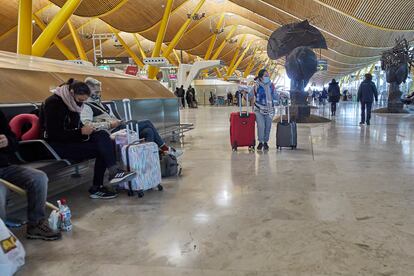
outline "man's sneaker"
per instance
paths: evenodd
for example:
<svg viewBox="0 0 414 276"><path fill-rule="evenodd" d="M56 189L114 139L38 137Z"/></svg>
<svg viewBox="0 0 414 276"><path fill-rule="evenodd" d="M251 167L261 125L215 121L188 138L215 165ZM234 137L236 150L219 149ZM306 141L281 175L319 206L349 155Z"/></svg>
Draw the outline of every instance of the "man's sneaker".
<svg viewBox="0 0 414 276"><path fill-rule="evenodd" d="M168 151L167 152L167 153L172 155L176 157L177 158L182 155L183 155L183 151L179 149L176 149L172 147L169 147Z"/></svg>
<svg viewBox="0 0 414 276"><path fill-rule="evenodd" d="M36 225L30 224L27 225L27 238L30 239L39 239L49 241L57 240L61 239L62 236L60 232L56 232L49 228L47 220L43 220Z"/></svg>
<svg viewBox="0 0 414 276"><path fill-rule="evenodd" d="M257 147L257 150L262 150L263 148L263 143L260 142Z"/></svg>
<svg viewBox="0 0 414 276"><path fill-rule="evenodd" d="M370 125L370 123L371 122L367 121L367 125Z"/></svg>
<svg viewBox="0 0 414 276"><path fill-rule="evenodd" d="M117 169L109 178L109 183L113 185L115 184L119 184L131 180L137 174L134 172L129 172L121 169Z"/></svg>
<svg viewBox="0 0 414 276"><path fill-rule="evenodd" d="M264 151L268 151L269 149L269 145L266 143L264 143L263 147Z"/></svg>
<svg viewBox="0 0 414 276"><path fill-rule="evenodd" d="M359 122L359 125L364 125L366 123L362 122Z"/></svg>
<svg viewBox="0 0 414 276"><path fill-rule="evenodd" d="M106 187L102 186L94 190L92 187L89 191L90 193L89 197L92 199L112 199L117 197L118 195L118 194L107 189Z"/></svg>

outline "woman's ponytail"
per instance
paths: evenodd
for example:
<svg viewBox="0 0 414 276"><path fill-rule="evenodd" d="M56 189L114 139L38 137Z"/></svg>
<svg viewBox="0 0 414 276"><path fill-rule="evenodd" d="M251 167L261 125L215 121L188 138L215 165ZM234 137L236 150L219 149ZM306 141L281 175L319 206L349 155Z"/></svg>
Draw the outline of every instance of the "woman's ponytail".
<svg viewBox="0 0 414 276"><path fill-rule="evenodd" d="M255 77L254 80L257 81L259 79L263 78L263 77L266 71L267 73L267 70L265 69L261 69L258 74L259 75Z"/></svg>

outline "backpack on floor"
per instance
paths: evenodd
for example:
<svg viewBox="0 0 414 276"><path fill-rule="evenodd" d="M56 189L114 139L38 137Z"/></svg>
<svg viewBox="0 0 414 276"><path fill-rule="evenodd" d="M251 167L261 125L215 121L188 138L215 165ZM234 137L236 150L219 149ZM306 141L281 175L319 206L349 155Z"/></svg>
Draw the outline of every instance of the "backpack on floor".
<svg viewBox="0 0 414 276"><path fill-rule="evenodd" d="M174 155L168 154L161 154L160 157L160 161L161 173L162 177L178 176L181 175L181 167L178 163L177 159Z"/></svg>
<svg viewBox="0 0 414 276"><path fill-rule="evenodd" d="M3 221L0 218L0 275L5 276L9 276L13 275L19 268L25 264L25 251L22 244L14 235L5 225Z"/></svg>

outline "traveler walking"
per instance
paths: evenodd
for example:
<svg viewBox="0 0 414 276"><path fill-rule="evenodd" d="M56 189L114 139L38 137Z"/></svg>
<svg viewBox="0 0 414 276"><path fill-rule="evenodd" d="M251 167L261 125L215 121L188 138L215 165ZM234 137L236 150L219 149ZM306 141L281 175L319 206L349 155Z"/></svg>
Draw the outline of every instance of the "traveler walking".
<svg viewBox="0 0 414 276"><path fill-rule="evenodd" d="M365 79L360 85L358 91L357 97L357 101L361 103L361 118L360 125L362 125L366 122L367 125L370 125L371 113L372 105L373 101L377 102L378 100L378 94L377 89L375 84L372 80L372 75L368 73L369 74L365 74Z"/></svg>
<svg viewBox="0 0 414 276"><path fill-rule="evenodd" d="M329 85L328 91L329 101L331 104L331 116L336 116L336 110L338 101L339 103L340 97L340 88L338 82L337 83L335 79L332 79L331 83Z"/></svg>
<svg viewBox="0 0 414 276"><path fill-rule="evenodd" d="M250 96L254 96L254 109L256 117L257 129L258 135L258 139L259 143L256 150L269 150L268 142L269 142L272 123L273 117L275 114L275 101L277 101L277 96L275 88L273 84L270 79L269 73L265 68L259 71L258 75L255 79L256 82L253 89L253 94Z"/></svg>

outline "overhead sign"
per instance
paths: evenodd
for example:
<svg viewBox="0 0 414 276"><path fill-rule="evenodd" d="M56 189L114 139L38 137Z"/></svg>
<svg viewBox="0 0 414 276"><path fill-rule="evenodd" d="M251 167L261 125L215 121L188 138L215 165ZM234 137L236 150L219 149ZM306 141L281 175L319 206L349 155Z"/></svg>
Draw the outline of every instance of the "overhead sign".
<svg viewBox="0 0 414 276"><path fill-rule="evenodd" d="M171 80L176 80L177 78L177 70L175 68L171 68L170 70L169 68L168 74L168 78Z"/></svg>
<svg viewBox="0 0 414 276"><path fill-rule="evenodd" d="M131 75L136 76L138 72L138 67L136 66L128 66L126 69L125 73L129 75Z"/></svg>
<svg viewBox="0 0 414 276"><path fill-rule="evenodd" d="M129 57L98 57L97 60L97 65L115 65L126 64L130 64Z"/></svg>
<svg viewBox="0 0 414 276"><path fill-rule="evenodd" d="M164 57L150 57L152 58L147 58L143 59L143 61L145 65L162 66L167 65L169 64L168 60Z"/></svg>
<svg viewBox="0 0 414 276"><path fill-rule="evenodd" d="M320 71L327 71L328 67L328 63L326 59L319 59L317 63L317 70Z"/></svg>

